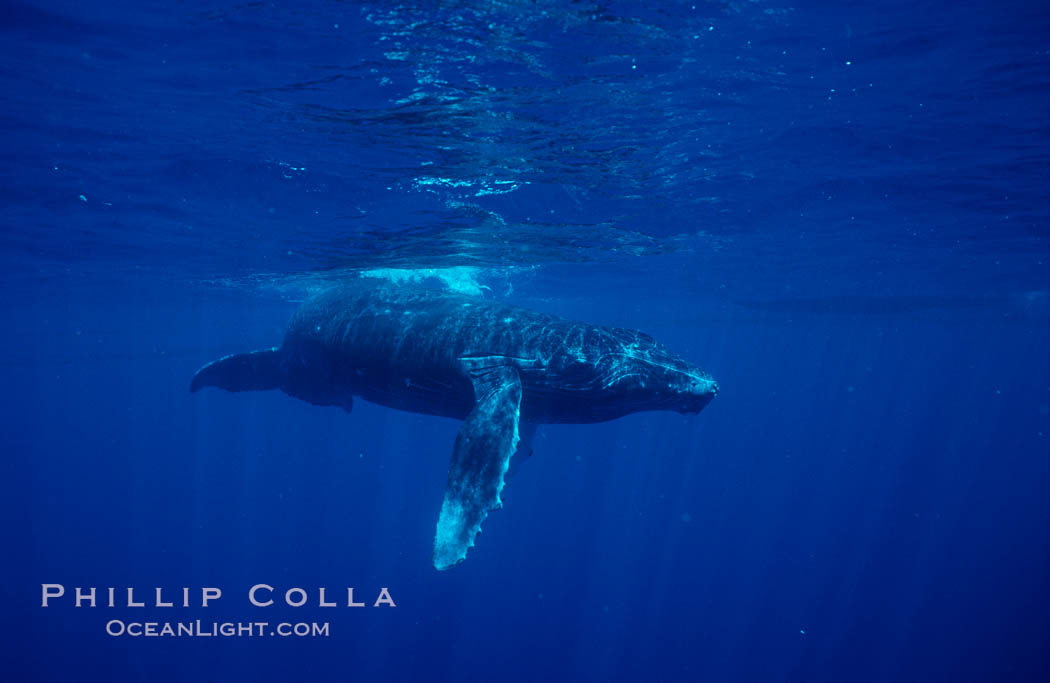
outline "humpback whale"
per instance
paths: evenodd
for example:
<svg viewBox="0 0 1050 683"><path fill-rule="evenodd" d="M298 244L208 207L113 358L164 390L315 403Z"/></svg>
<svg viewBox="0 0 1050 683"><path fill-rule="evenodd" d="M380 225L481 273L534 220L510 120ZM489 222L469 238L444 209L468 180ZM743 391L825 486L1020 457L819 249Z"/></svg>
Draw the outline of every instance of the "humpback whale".
<svg viewBox="0 0 1050 683"><path fill-rule="evenodd" d="M643 332L581 323L484 299L403 285L391 286L354 282L328 289L302 304L294 315L280 347L227 356L202 367L191 380L191 392L213 386L233 392L276 389L313 404L352 409L355 396L386 407L464 420L455 442L434 540L433 563L441 571L464 560L490 510L498 509L508 470L532 452L528 442L535 425L546 423L596 423L640 411L665 410L697 414L718 392L712 376L676 356Z"/></svg>

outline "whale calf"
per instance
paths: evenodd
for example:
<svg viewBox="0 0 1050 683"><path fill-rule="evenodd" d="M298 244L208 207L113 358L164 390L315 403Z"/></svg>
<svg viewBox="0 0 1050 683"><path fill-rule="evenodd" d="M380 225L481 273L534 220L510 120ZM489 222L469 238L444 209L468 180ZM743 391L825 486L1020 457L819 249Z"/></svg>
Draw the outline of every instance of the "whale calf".
<svg viewBox="0 0 1050 683"><path fill-rule="evenodd" d="M656 409L698 414L718 392L711 375L677 357L650 336L636 331L581 323L488 300L410 286L390 286L356 282L328 289L304 303L293 316L280 347L232 355L205 365L192 377L191 392L210 386L232 391L279 389L306 402L352 409L354 396L391 408L463 420L453 451L434 541L433 566L442 571L464 560L489 511L500 507L507 470L531 452L528 442L535 425L546 423L595 423L636 412Z"/></svg>

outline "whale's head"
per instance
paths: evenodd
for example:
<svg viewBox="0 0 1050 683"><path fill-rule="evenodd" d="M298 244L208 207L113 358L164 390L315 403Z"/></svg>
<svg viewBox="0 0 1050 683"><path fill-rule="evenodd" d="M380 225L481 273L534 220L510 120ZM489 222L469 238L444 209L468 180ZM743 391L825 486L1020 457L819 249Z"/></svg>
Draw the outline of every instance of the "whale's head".
<svg viewBox="0 0 1050 683"><path fill-rule="evenodd" d="M718 393L718 385L708 373L677 359L672 364L662 360L637 357L624 361L628 371L618 380L615 390L622 394L622 400L634 410L665 410L688 414L698 414Z"/></svg>
<svg viewBox="0 0 1050 683"><path fill-rule="evenodd" d="M599 373L602 378L606 395L613 399L628 412L663 410L689 414L699 413L718 393L718 385L710 374L676 356L660 345L654 342L603 356L599 364Z"/></svg>
<svg viewBox="0 0 1050 683"><path fill-rule="evenodd" d="M669 409L685 414L698 414L718 393L718 384L709 374L698 368L689 366L680 370L670 372L667 378L668 384L671 394L669 398Z"/></svg>

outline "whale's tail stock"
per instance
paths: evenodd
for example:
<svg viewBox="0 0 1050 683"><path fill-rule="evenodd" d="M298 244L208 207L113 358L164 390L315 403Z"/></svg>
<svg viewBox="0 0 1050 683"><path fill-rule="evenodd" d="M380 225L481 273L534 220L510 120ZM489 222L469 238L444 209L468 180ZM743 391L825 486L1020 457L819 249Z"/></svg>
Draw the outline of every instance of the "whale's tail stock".
<svg viewBox="0 0 1050 683"><path fill-rule="evenodd" d="M191 382L190 391L195 392L204 387L215 387L233 392L276 389L280 387L281 369L281 358L278 347L251 352L229 355L207 364L198 370Z"/></svg>

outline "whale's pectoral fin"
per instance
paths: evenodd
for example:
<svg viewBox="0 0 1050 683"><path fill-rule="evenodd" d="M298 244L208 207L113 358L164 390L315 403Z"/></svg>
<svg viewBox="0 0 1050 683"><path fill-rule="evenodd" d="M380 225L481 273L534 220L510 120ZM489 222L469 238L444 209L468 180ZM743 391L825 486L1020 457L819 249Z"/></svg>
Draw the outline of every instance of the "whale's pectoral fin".
<svg viewBox="0 0 1050 683"><path fill-rule="evenodd" d="M508 364L484 367L473 367L468 369L474 386L475 405L459 431L451 461L445 494L437 526L434 547L434 566L440 570L450 568L464 559L489 511L500 507L505 474L519 441L518 426L522 389L517 370Z"/></svg>
<svg viewBox="0 0 1050 683"><path fill-rule="evenodd" d="M204 387L213 386L232 392L275 389L279 387L281 375L280 349L274 348L227 356L207 364L197 371L191 383L190 391L195 392Z"/></svg>
<svg viewBox="0 0 1050 683"><path fill-rule="evenodd" d="M533 450L532 442L537 428L535 423L521 421L519 424L519 431L520 441L511 459L509 467L505 478L505 482L509 482L513 480L524 462L532 456Z"/></svg>

